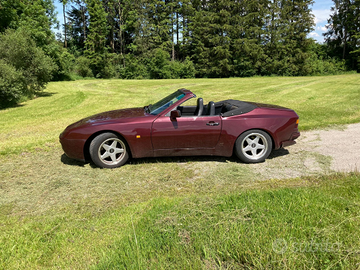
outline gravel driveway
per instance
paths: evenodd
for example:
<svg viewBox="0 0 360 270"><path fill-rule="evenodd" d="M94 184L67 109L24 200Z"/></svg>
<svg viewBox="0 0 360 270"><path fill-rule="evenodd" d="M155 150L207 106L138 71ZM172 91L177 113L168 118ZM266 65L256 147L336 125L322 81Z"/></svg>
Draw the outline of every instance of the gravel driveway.
<svg viewBox="0 0 360 270"><path fill-rule="evenodd" d="M302 132L300 137L297 141L297 144L284 149L277 150L272 153L265 163L253 164L253 169L263 177L268 178L283 178L296 177L308 175L324 174L334 172L343 172L360 171L360 123L340 127L337 129L317 130Z"/></svg>

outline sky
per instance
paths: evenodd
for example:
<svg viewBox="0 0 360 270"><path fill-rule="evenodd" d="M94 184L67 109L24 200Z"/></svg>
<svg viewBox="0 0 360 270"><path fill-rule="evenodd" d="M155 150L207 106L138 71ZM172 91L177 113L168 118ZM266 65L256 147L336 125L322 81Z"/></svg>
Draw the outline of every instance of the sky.
<svg viewBox="0 0 360 270"><path fill-rule="evenodd" d="M333 4L333 0L314 0L314 4L312 7L312 11L315 16L315 21L316 25L314 31L309 34L309 37L314 38L317 42L322 43L324 42L324 37L322 34L326 32L326 28L325 25L327 24L327 20L329 17L330 13L330 9ZM55 3L56 9L58 13L58 19L60 23L60 25L63 24L63 13L62 4L58 1L60 0L55 0Z"/></svg>
<svg viewBox="0 0 360 270"><path fill-rule="evenodd" d="M316 22L315 30L308 35L313 38L319 42L319 43L323 43L324 42L324 38L322 34L326 32L326 30L327 30L325 26L330 15L330 9L333 5L333 1L331 0L315 0L315 2L313 6L312 7L312 11L315 16L315 24Z"/></svg>

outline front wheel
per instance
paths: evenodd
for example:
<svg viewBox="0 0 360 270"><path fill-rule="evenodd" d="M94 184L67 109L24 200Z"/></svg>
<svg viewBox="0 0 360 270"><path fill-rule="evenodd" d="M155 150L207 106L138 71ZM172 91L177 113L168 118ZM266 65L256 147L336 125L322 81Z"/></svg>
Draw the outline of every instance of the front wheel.
<svg viewBox="0 0 360 270"><path fill-rule="evenodd" d="M235 150L236 154L240 160L246 163L256 163L263 162L268 157L272 150L272 142L271 138L268 133L261 130L249 130L240 135L237 139L235 145Z"/></svg>
<svg viewBox="0 0 360 270"><path fill-rule="evenodd" d="M89 150L92 161L98 166L104 168L114 168L119 167L126 163L129 158L128 150L125 142L116 135L112 133L103 133L94 138L91 143Z"/></svg>

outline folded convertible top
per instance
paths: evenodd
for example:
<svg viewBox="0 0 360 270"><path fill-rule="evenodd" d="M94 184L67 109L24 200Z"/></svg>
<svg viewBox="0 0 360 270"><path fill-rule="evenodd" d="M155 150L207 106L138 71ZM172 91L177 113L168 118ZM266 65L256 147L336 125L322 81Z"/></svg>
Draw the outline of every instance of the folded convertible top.
<svg viewBox="0 0 360 270"><path fill-rule="evenodd" d="M258 107L255 104L237 100L226 100L218 102L215 103L215 107L220 107L222 106L221 112L224 117L236 115L240 115L246 113L247 113L253 110Z"/></svg>

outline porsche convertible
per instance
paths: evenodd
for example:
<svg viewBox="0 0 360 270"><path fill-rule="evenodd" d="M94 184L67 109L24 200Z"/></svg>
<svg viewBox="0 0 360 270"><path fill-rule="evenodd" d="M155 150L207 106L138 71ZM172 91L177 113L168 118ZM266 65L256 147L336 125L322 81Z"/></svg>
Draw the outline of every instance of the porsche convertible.
<svg viewBox="0 0 360 270"><path fill-rule="evenodd" d="M144 107L115 110L102 113L85 118L68 126L60 135L60 141L65 154L70 158L84 161L91 161L98 166L104 168L113 168L122 166L131 158L170 156L186 156L205 155L231 157L234 153L242 162L249 163L263 162L268 157L272 150L277 149L295 144L295 140L300 136L298 129L299 117L293 110L279 106L234 100L230 99L216 102L211 101L204 105L202 97L195 99L194 105L187 106L189 100L197 97L190 90L180 89L155 103Z"/></svg>

